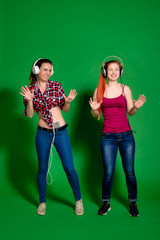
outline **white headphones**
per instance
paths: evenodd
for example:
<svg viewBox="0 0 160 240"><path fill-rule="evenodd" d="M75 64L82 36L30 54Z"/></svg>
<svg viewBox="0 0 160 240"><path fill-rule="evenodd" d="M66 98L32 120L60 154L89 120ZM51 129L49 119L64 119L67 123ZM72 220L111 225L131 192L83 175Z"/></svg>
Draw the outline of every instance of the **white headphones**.
<svg viewBox="0 0 160 240"><path fill-rule="evenodd" d="M107 72L105 68L106 68L106 65L108 61L106 62L107 59L112 58L116 58L120 63L120 76L122 76L123 72L123 61L121 60L122 59L116 56L108 56L108 57L104 59L102 66L102 73L103 77L107 78L105 77L107 77Z"/></svg>
<svg viewBox="0 0 160 240"><path fill-rule="evenodd" d="M34 62L32 69L32 73L37 75L38 73L39 75L40 70L38 66L35 64L40 60L44 58L40 58ZM54 70L52 65L52 69L51 76L52 74L53 76Z"/></svg>

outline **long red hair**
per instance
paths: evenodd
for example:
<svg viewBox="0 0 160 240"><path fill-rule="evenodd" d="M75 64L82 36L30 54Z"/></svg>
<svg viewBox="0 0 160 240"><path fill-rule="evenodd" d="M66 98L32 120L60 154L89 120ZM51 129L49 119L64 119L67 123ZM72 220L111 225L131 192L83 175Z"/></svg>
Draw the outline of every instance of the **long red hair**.
<svg viewBox="0 0 160 240"><path fill-rule="evenodd" d="M105 88L106 78L103 77L102 72L102 68L101 71L98 85L97 90L97 101L98 103L101 102L105 91ZM101 115L101 104L98 110L98 121L100 119Z"/></svg>

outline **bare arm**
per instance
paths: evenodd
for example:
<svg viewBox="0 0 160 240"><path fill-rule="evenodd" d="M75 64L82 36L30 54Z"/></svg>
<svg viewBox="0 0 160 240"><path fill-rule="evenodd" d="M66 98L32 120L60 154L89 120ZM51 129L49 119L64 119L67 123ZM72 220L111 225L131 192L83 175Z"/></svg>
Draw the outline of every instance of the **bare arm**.
<svg viewBox="0 0 160 240"><path fill-rule="evenodd" d="M75 89L73 90L71 90L67 98L64 94L65 102L65 104L62 110L65 112L68 112L70 108L70 102L72 102L75 98L77 94Z"/></svg>
<svg viewBox="0 0 160 240"><path fill-rule="evenodd" d="M70 103L66 101L65 100L65 104L62 110L65 112L68 112L70 108Z"/></svg>
<svg viewBox="0 0 160 240"><path fill-rule="evenodd" d="M27 86L23 87L21 87L21 91L23 91L19 93L28 100L28 104L26 110L27 116L30 118L32 118L34 114L33 101L34 93L29 90Z"/></svg>
<svg viewBox="0 0 160 240"><path fill-rule="evenodd" d="M91 113L93 117L97 117L98 115L98 110L95 110L91 109Z"/></svg>
<svg viewBox="0 0 160 240"><path fill-rule="evenodd" d="M127 86L126 85L124 89L125 93L125 97L127 102L127 111L130 116L133 116L137 111L140 107L142 107L146 100L146 97L144 95L140 95L137 101L133 100L131 91L129 87Z"/></svg>
<svg viewBox="0 0 160 240"><path fill-rule="evenodd" d="M28 101L28 103L26 111L28 117L31 118L33 117L35 110L34 112L33 104L33 100L29 100L31 101Z"/></svg>

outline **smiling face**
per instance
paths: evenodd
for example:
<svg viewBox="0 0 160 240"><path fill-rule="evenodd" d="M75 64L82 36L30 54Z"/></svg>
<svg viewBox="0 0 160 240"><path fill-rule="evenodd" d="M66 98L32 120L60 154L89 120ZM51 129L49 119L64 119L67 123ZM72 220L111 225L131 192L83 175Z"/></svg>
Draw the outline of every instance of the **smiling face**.
<svg viewBox="0 0 160 240"><path fill-rule="evenodd" d="M49 63L42 63L41 68L40 66L40 71L38 75L38 80L45 82L47 82L52 74L52 65Z"/></svg>
<svg viewBox="0 0 160 240"><path fill-rule="evenodd" d="M118 63L114 62L113 63L109 63L107 66L107 76L109 81L117 81L120 75L120 65Z"/></svg>

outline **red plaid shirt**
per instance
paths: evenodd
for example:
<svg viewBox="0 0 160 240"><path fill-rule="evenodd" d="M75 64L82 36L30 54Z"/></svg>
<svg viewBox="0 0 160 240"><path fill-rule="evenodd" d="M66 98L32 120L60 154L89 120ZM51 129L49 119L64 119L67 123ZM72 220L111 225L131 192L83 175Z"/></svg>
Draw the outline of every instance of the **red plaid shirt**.
<svg viewBox="0 0 160 240"><path fill-rule="evenodd" d="M41 92L36 83L35 84L28 87L30 89L28 90L33 90L34 94L33 103L33 107L34 109L37 113L38 115L41 111L42 113L42 115L45 121L49 126L49 127L53 127L53 121L51 112L51 108L58 106L62 109L65 103L64 96L65 94L61 85L59 82L55 82L51 81L48 80L47 85L47 87L43 94ZM28 103L28 101L25 97L23 101L25 106L24 115L26 115L26 110Z"/></svg>

